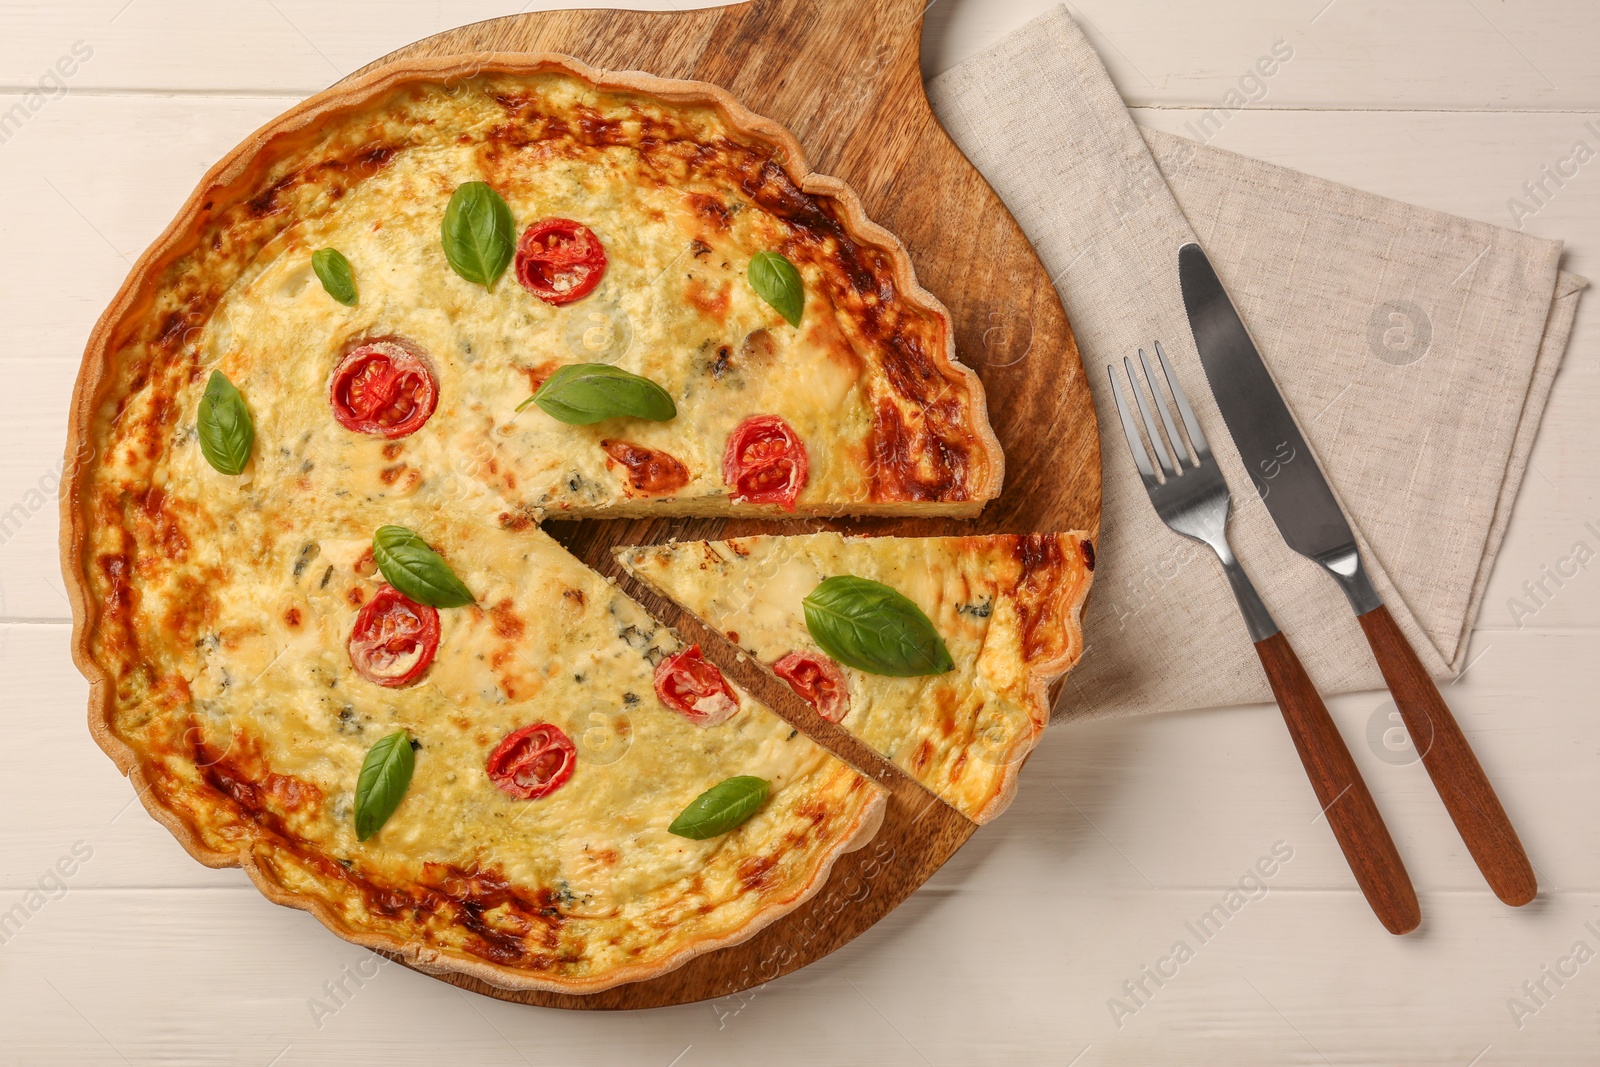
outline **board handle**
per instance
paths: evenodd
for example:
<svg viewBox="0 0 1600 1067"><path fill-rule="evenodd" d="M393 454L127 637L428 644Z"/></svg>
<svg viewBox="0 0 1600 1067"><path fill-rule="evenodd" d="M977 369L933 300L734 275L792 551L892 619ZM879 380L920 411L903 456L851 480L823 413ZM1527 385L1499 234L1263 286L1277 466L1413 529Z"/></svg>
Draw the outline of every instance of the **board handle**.
<svg viewBox="0 0 1600 1067"><path fill-rule="evenodd" d="M1254 644L1296 748L1330 826L1368 903L1388 932L1399 935L1417 928L1422 917L1413 885L1379 811L1343 739L1287 638L1280 631Z"/></svg>
<svg viewBox="0 0 1600 1067"><path fill-rule="evenodd" d="M1511 906L1527 905L1537 894L1537 880L1518 836L1473 751L1434 682L1385 605L1357 616L1408 732L1437 791L1466 846L1498 899Z"/></svg>

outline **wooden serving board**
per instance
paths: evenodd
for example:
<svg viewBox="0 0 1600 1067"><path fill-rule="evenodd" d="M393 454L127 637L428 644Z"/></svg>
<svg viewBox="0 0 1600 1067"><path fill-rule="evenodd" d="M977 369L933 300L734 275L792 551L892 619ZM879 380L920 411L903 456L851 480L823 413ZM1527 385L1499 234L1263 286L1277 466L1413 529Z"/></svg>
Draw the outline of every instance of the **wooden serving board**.
<svg viewBox="0 0 1600 1067"><path fill-rule="evenodd" d="M675 628L761 701L887 787L891 797L883 828L870 845L839 860L825 886L813 899L742 944L702 956L659 978L584 996L504 990L458 974L438 976L455 985L504 1000L565 1008L630 1010L727 996L776 978L836 950L877 922L934 873L975 831L975 825L810 708L781 683L750 663L722 638L620 573L610 554L613 546L760 532L792 533L828 529L917 535L1082 530L1099 533L1100 465L1095 412L1074 339L1050 279L1006 209L937 123L923 94L919 42L926 0L757 0L737 6L684 12L560 11L516 15L467 26L418 41L357 73L400 59L478 52L560 52L598 68L712 82L794 133L814 170L841 178L856 190L868 215L903 240L921 283L947 305L954 318L957 356L981 376L1007 464L1004 494L976 520L947 519L774 522L679 519L550 522L548 531Z"/></svg>

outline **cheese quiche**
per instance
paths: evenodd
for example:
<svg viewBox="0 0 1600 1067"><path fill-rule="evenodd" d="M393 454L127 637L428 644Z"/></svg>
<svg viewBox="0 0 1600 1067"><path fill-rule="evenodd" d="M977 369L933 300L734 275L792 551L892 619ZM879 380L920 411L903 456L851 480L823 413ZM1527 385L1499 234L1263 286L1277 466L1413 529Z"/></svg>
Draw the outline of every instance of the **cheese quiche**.
<svg viewBox="0 0 1600 1067"><path fill-rule="evenodd" d="M1075 663L1083 649L1079 615L1093 575L1093 545L1082 533L918 538L860 537L820 533L800 536L753 536L720 541L690 541L616 550L627 570L755 656L816 707L975 821L988 821L1011 803L1021 763L1048 723L1047 685ZM922 626L930 654L913 646L910 659L882 639L885 631L904 645L910 623L892 630L896 613L878 610L878 604L909 600L901 611ZM839 644L850 663L826 654L830 644Z"/></svg>
<svg viewBox="0 0 1600 1067"><path fill-rule="evenodd" d="M872 834L885 802L876 786L730 686L714 667L556 545L537 524L548 517L836 514L972 515L999 492L1003 466L977 378L954 359L949 314L915 282L906 254L838 181L809 173L793 138L709 86L598 73L556 56L487 56L395 66L314 98L263 130L219 164L135 269L91 336L75 396L63 493L63 559L75 611L74 656L92 684L90 728L150 809L205 864L241 864L272 900L309 910L343 937L504 987L583 993L660 974L703 950L741 940L817 891L836 857Z"/></svg>

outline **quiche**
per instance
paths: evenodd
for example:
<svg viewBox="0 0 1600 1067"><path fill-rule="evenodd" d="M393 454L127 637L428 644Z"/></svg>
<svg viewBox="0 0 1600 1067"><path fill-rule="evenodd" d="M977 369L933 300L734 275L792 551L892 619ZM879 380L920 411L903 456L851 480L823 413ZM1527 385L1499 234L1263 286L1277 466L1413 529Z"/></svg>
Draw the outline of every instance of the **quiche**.
<svg viewBox="0 0 1600 1067"><path fill-rule="evenodd" d="M1083 652L1080 613L1092 579L1093 543L1084 533L908 538L819 533L799 536L757 536L617 549L618 560L634 575L755 656L817 708L976 822L985 822L1004 810L1015 794L1017 771L1048 723L1047 685L1073 665ZM840 637L818 632L829 620L861 608L862 590L886 596L882 586L907 599L929 622L948 655L905 676L883 673L883 666L840 663L818 643ZM845 578L862 580L819 605L819 593ZM868 625L882 628L882 614L869 617Z"/></svg>
<svg viewBox="0 0 1600 1067"><path fill-rule="evenodd" d="M463 57L391 67L307 101L223 159L137 266L91 336L75 394L63 491L63 563L75 611L74 655L91 684L90 729L154 814L200 862L242 866L271 900L307 910L340 935L432 970L468 973L500 987L583 993L662 974L699 952L743 940L817 891L837 857L872 836L885 804L877 786L729 684L717 669L546 535L541 520L572 517L831 514L972 515L999 492L1003 466L977 378L953 358L949 314L916 284L906 254L838 181L810 173L793 138L709 86L595 72L561 56Z"/></svg>

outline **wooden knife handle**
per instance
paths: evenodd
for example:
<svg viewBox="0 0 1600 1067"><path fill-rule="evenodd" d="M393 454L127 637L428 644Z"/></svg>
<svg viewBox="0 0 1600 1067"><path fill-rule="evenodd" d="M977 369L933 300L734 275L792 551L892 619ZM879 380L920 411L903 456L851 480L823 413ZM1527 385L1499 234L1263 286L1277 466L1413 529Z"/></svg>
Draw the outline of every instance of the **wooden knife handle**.
<svg viewBox="0 0 1600 1067"><path fill-rule="evenodd" d="M1518 836L1460 728L1431 677L1384 605L1358 617L1414 745L1459 833L1496 896L1510 906L1522 906L1537 895L1537 880Z"/></svg>
<svg viewBox="0 0 1600 1067"><path fill-rule="evenodd" d="M1404 934L1419 926L1421 914L1415 891L1380 813L1342 737L1286 637L1280 632L1254 644L1294 743L1328 821L1360 887L1383 926L1392 934Z"/></svg>

